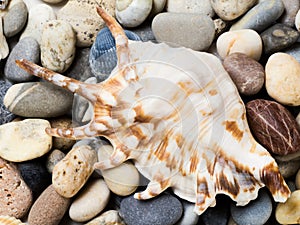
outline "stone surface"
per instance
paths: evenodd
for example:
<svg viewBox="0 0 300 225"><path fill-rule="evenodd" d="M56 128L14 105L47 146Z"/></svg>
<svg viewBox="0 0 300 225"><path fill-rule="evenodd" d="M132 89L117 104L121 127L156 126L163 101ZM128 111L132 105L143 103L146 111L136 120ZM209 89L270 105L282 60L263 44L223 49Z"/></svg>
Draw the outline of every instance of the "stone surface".
<svg viewBox="0 0 300 225"><path fill-rule="evenodd" d="M51 4L57 4L65 1L63 0L42 0L45 2Z"/></svg>
<svg viewBox="0 0 300 225"><path fill-rule="evenodd" d="M281 53L277 52L270 56L267 62L265 67L266 77L266 82L265 84L268 94L277 101L281 103L286 105L299 106L300 104L300 64L296 59L289 55L285 53Z"/></svg>
<svg viewBox="0 0 300 225"><path fill-rule="evenodd" d="M0 116L1 114L0 121L0 125L7 123L11 121L15 118L15 115L10 112L4 105L3 100L5 95L7 91L11 86L11 84L7 82L0 80Z"/></svg>
<svg viewBox="0 0 300 225"><path fill-rule="evenodd" d="M230 30L251 29L256 30L254 31L260 32L262 31L272 24L276 20L280 17L284 10L284 6L282 2L282 0L269 0L267 1L259 1L259 3L251 9L240 19L231 26Z"/></svg>
<svg viewBox="0 0 300 225"><path fill-rule="evenodd" d="M116 0L105 0L87 1L73 0L69 0L66 5L57 12L57 17L59 20L63 20L71 24L76 34L76 46L81 47L90 47L95 40L96 36L100 29L101 29L105 26L104 22L101 18L97 13L95 7L97 4L106 10L110 15L115 16L115 8Z"/></svg>
<svg viewBox="0 0 300 225"><path fill-rule="evenodd" d="M300 190L300 169L299 169L296 175L295 184L297 189Z"/></svg>
<svg viewBox="0 0 300 225"><path fill-rule="evenodd" d="M130 30L139 36L142 41L144 42L148 41L157 42L152 30L151 26L151 22L153 21L146 21L141 25L135 28L131 28Z"/></svg>
<svg viewBox="0 0 300 225"><path fill-rule="evenodd" d="M300 10L298 10L298 11L295 18L295 26L299 32L300 30Z"/></svg>
<svg viewBox="0 0 300 225"><path fill-rule="evenodd" d="M224 33L218 38L216 43L219 56L224 59L227 56L233 53L238 52L243 53L247 55L255 60L259 60L261 56L262 52L262 42L261 38L257 32L253 30L249 29L240 29L242 30L229 31Z"/></svg>
<svg viewBox="0 0 300 225"><path fill-rule="evenodd" d="M30 74L16 65L15 61L18 60L22 59L26 59L34 63L39 63L40 59L40 48L38 43L34 38L30 37L26 37L26 38L21 39L12 50L9 56L5 65L4 72L5 77L13 82L24 82L32 80L35 77Z"/></svg>
<svg viewBox="0 0 300 225"><path fill-rule="evenodd" d="M242 53L233 53L226 57L223 62L223 66L230 76L238 89L240 94L248 95L252 95L256 94L260 91L264 84L264 80L265 74L263 66L259 63L246 55Z"/></svg>
<svg viewBox="0 0 300 225"><path fill-rule="evenodd" d="M3 59L4 59L8 56L9 52L9 48L5 37L3 33L3 23L1 18L0 23L0 60Z"/></svg>
<svg viewBox="0 0 300 225"><path fill-rule="evenodd" d="M275 213L276 219L280 224L299 224L300 222L300 190L299 190L292 192L291 197L284 203L280 203L277 205Z"/></svg>
<svg viewBox="0 0 300 225"><path fill-rule="evenodd" d="M257 3L257 0L231 0L227 1L221 0L211 0L211 5L215 12L220 18L228 21L233 20L237 18L246 12L253 6Z"/></svg>
<svg viewBox="0 0 300 225"><path fill-rule="evenodd" d="M277 161L277 162L279 169L280 172L284 178L288 178L295 175L300 167L300 161L298 160L294 160L285 162Z"/></svg>
<svg viewBox="0 0 300 225"><path fill-rule="evenodd" d="M51 84L47 82L30 82L26 83L21 83L13 85L7 92L4 98L4 103L7 108L13 113L20 116L27 117L39 117L43 118L50 117L55 117L59 116L64 115L71 110L73 100L73 96L70 92L63 89L55 85Z"/></svg>
<svg viewBox="0 0 300 225"><path fill-rule="evenodd" d="M53 172L53 169L55 165L65 157L65 153L64 153L61 151L57 149L53 149L55 150L51 151L47 158L46 163L46 167L48 172L51 173Z"/></svg>
<svg viewBox="0 0 300 225"><path fill-rule="evenodd" d="M46 120L40 119L27 119L22 121L16 122L11 122L0 126L0 157L10 161L16 162L20 162L29 160L40 157L45 154L51 149L52 141L52 137L45 133L45 129L50 127L50 123Z"/></svg>
<svg viewBox="0 0 300 225"><path fill-rule="evenodd" d="M297 13L300 8L300 2L297 0L282 0L284 7L284 11L279 21L280 22L290 27L294 27L295 23L295 18Z"/></svg>
<svg viewBox="0 0 300 225"><path fill-rule="evenodd" d="M40 224L49 225L57 225L67 210L70 204L70 199L65 198L58 194L55 190L51 184L39 197L35 202L32 207L29 213L28 220L29 224L32 225L42 225Z"/></svg>
<svg viewBox="0 0 300 225"><path fill-rule="evenodd" d="M223 33L224 33L227 28L228 24L227 22L219 18L213 20L215 27L215 39L216 39Z"/></svg>
<svg viewBox="0 0 300 225"><path fill-rule="evenodd" d="M295 119L289 111L284 107L278 103L274 101L259 99L249 101L246 105L248 120L249 125L253 133L261 144L265 147L272 153L280 155L286 155L295 152L299 150L300 138L300 128L297 124Z"/></svg>
<svg viewBox="0 0 300 225"><path fill-rule="evenodd" d="M21 218L25 216L30 207L32 203L32 195L30 190L24 181L21 177L14 163L12 163L0 158L0 215L12 216L17 218Z"/></svg>
<svg viewBox="0 0 300 225"><path fill-rule="evenodd" d="M76 197L72 203L69 210L69 214L71 219L77 222L85 222L93 218L103 210L106 206L109 200L110 192L105 182L101 179L96 179L98 180L92 180L87 183L83 189Z"/></svg>
<svg viewBox="0 0 300 225"><path fill-rule="evenodd" d="M198 224L199 216L194 211L195 205L193 203L183 200L181 200L182 205L183 209L183 213L181 218L180 219L175 225L194 225Z"/></svg>
<svg viewBox="0 0 300 225"><path fill-rule="evenodd" d="M52 180L53 186L58 193L66 198L70 198L74 196L83 186L91 175L93 171L93 166L97 159L97 155L96 151L91 148L90 146L86 145L82 145L78 146L74 146L70 152L64 157L64 159L57 163L54 167L52 174Z"/></svg>
<svg viewBox="0 0 300 225"><path fill-rule="evenodd" d="M163 11L165 7L167 0L153 0L152 7L149 15L148 18L150 18L150 19L157 15L159 13Z"/></svg>
<svg viewBox="0 0 300 225"><path fill-rule="evenodd" d="M143 23L150 13L152 8L153 0L142 0L144 1L136 0L116 0L116 17L119 23L126 27L135 27Z"/></svg>
<svg viewBox="0 0 300 225"><path fill-rule="evenodd" d="M214 16L214 11L211 5L211 4L210 0L167 0L166 9L166 11L176 13L191 13L204 14L209 16L212 17Z"/></svg>
<svg viewBox="0 0 300 225"><path fill-rule="evenodd" d="M128 197L124 199L121 203L120 210L120 214L124 221L128 225L171 225L177 222L180 218L182 214L182 205L178 199L168 194L162 194L154 198L146 201L142 201L134 199L133 196Z"/></svg>
<svg viewBox="0 0 300 225"><path fill-rule="evenodd" d="M157 41L161 42L165 42L172 45L177 47L180 46L186 47L195 50L204 50L208 49L214 39L215 31L214 23L210 17L202 14L174 13L161 13L154 17L152 24L152 29ZM166 26L168 28L166 31Z"/></svg>
<svg viewBox="0 0 300 225"><path fill-rule="evenodd" d="M266 30L262 33L261 34L262 42L263 40L264 52L266 54L271 54L282 50L290 46L296 42L299 36L299 32L292 28L283 24L278 23L272 26Z"/></svg>
<svg viewBox="0 0 300 225"><path fill-rule="evenodd" d="M91 222L86 223L86 225L126 225L120 217L118 211L114 210L110 210L103 213L99 216L90 221Z"/></svg>
<svg viewBox="0 0 300 225"><path fill-rule="evenodd" d="M227 225L229 213L229 207L224 207L224 202L221 206L221 204L216 205L215 207L209 208L201 215L202 220L204 225L210 225L214 224L223 225Z"/></svg>
<svg viewBox="0 0 300 225"><path fill-rule="evenodd" d="M75 34L71 25L67 22L59 20L52 20L46 23L45 23L43 28L40 47L41 49L41 62L44 67L54 71L62 73L68 69L73 61L75 55L76 47L75 49L76 38Z"/></svg>
<svg viewBox="0 0 300 225"><path fill-rule="evenodd" d="M290 47L282 51L283 52L292 56L293 57L300 63L300 43L296 43L298 42L295 43Z"/></svg>

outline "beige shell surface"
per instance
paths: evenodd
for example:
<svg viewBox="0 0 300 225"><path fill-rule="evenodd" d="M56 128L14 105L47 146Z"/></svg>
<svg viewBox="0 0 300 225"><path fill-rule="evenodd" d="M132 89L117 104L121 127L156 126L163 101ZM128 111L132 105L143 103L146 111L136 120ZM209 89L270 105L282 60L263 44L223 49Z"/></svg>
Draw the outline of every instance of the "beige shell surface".
<svg viewBox="0 0 300 225"><path fill-rule="evenodd" d="M140 172L150 180L146 190L135 194L135 198L143 200L155 197L170 186L175 194L182 198L195 203L195 212L200 215L210 206L215 206L215 195L224 194L229 196L240 205L244 205L257 197L258 190L264 186L268 187L275 201L284 202L289 197L290 192L278 169L276 162L266 150L256 142L249 130L244 106L235 86L224 69L219 59L208 53L194 51L184 48L172 48L165 44L156 44L149 42L136 42L128 41L122 29L113 18L108 15L101 9L97 8L98 12L106 22L116 41L118 65L107 80L98 84L87 84L63 76L24 60L18 61L18 65L33 74L87 98L92 104L94 108L94 116L90 123L81 127L65 129L47 129L48 133L54 136L81 139L86 137L103 136L111 141L114 151L109 159L96 163L93 168L102 170L115 167L128 159L132 159Z"/></svg>
<svg viewBox="0 0 300 225"><path fill-rule="evenodd" d="M14 217L1 215L0 218L0 225L25 225L25 223L22 223L22 221L18 219L17 219Z"/></svg>

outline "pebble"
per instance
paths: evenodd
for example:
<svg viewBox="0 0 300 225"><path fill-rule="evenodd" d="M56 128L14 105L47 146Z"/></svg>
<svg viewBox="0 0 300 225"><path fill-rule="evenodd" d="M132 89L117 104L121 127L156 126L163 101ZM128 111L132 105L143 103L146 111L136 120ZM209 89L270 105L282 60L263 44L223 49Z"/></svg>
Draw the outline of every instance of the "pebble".
<svg viewBox="0 0 300 225"><path fill-rule="evenodd" d="M262 41L260 36L256 31L249 29L242 29L240 30L228 31L220 35L216 43L219 56L223 59L227 56L233 53L238 52L243 53L252 58L255 60L259 60L261 56L263 47L262 45Z"/></svg>
<svg viewBox="0 0 300 225"><path fill-rule="evenodd" d="M215 27L215 39L216 39L223 33L224 33L227 28L228 24L228 23L223 20L219 18L213 20Z"/></svg>
<svg viewBox="0 0 300 225"><path fill-rule="evenodd" d="M300 190L300 169L299 169L296 175L295 184L297 189Z"/></svg>
<svg viewBox="0 0 300 225"><path fill-rule="evenodd" d="M300 190L299 190L292 192L292 193L289 199L284 203L280 203L277 205L275 213L276 219L280 224L299 224L300 222Z"/></svg>
<svg viewBox="0 0 300 225"><path fill-rule="evenodd" d="M66 5L61 8L57 13L57 19L65 21L71 24L76 34L76 47L90 47L95 40L97 33L105 26L104 22L98 14L95 7L98 4L94 1L69 0ZM115 8L116 0L107 0L101 2L100 6L110 14L110 15L115 16Z"/></svg>
<svg viewBox="0 0 300 225"><path fill-rule="evenodd" d="M180 13L190 13L203 14L213 17L215 13L211 5L211 1L209 0L167 0L166 9L167 12Z"/></svg>
<svg viewBox="0 0 300 225"><path fill-rule="evenodd" d="M181 46L189 48L200 51L208 49L212 42L214 38L215 32L215 28L213 20L208 16L202 14L180 13L168 13L161 13L154 17L152 24L152 29L157 41L161 42L165 42L172 45L176 46ZM168 27L168 31L166 33L166 27Z"/></svg>
<svg viewBox="0 0 300 225"><path fill-rule="evenodd" d="M279 169L279 170L281 174L284 178L289 178L295 175L300 167L300 161L298 160L292 160L290 161L285 162L277 161L277 162Z"/></svg>
<svg viewBox="0 0 300 225"><path fill-rule="evenodd" d="M266 54L271 54L282 50L294 44L297 40L299 36L299 32L292 28L283 24L281 24L277 23L266 30L262 33L261 34L262 42L263 40L264 52Z"/></svg>
<svg viewBox="0 0 300 225"><path fill-rule="evenodd" d="M211 0L211 4L213 9L218 16L222 19L229 21L233 20L237 18L246 12L257 3L257 0L231 0L227 1L219 0Z"/></svg>
<svg viewBox="0 0 300 225"><path fill-rule="evenodd" d="M41 118L54 117L64 115L70 111L72 107L73 98L73 94L68 91L61 88L53 84L46 82L28 82L26 83L22 83L16 84L9 88L4 98L4 105L13 113L20 116L27 117L37 117Z"/></svg>
<svg viewBox="0 0 300 225"><path fill-rule="evenodd" d="M58 194L53 187L53 185L50 185L39 197L34 203L29 213L28 220L29 224L32 225L42 225L40 224L49 225L55 225L59 224L60 221L65 213L68 209L70 204L70 199L65 198Z"/></svg>
<svg viewBox="0 0 300 225"><path fill-rule="evenodd" d="M119 212L115 210L109 210L103 213L99 216L90 221L91 222L86 223L86 225L126 225L120 217L119 214Z"/></svg>
<svg viewBox="0 0 300 225"><path fill-rule="evenodd" d="M81 145L77 146L74 146L70 152L65 156L63 160L59 161L54 167L52 174L52 182L53 186L58 193L66 198L70 198L74 196L83 186L87 181L93 171L93 166L97 159L97 155L96 151L87 145Z"/></svg>
<svg viewBox="0 0 300 225"><path fill-rule="evenodd" d="M9 38L19 33L24 27L27 21L27 16L28 12L25 3L21 0L11 6L11 4L9 5L7 13L3 16L3 27L4 35L8 38Z"/></svg>
<svg viewBox="0 0 300 225"><path fill-rule="evenodd" d="M151 22L153 21L145 21L143 24L135 28L132 28L131 31L136 34L140 37L141 41L145 42L150 41L155 43L157 42L152 30L151 26Z"/></svg>
<svg viewBox="0 0 300 225"><path fill-rule="evenodd" d="M278 52L270 56L266 64L265 68L266 78L266 82L265 84L268 94L277 101L285 105L298 106L300 105L300 64L296 59L289 55L285 53Z"/></svg>
<svg viewBox="0 0 300 225"><path fill-rule="evenodd" d="M16 122L12 122L4 124L0 126L0 157L13 162L21 162L37 158L47 153L51 149L52 141L52 137L45 133L45 129L50 127L50 123L46 120L40 119L27 119L22 121Z"/></svg>
<svg viewBox="0 0 300 225"><path fill-rule="evenodd" d="M110 194L110 192L105 182L101 179L96 179L98 180L93 180L88 182L83 189L76 197L72 203L69 210L69 214L71 219L77 222L85 222L93 218L103 210L106 206L109 200Z"/></svg>
<svg viewBox="0 0 300 225"><path fill-rule="evenodd" d="M235 222L240 225L262 225L266 223L270 217L272 213L272 202L267 192L263 190L259 192L258 197L256 200L251 201L248 205L244 206L237 206L233 204L232 204L230 208L232 217Z"/></svg>
<svg viewBox="0 0 300 225"><path fill-rule="evenodd" d="M89 63L92 73L102 81L106 79L111 73L114 68L116 67L117 63L117 59L115 41L110 31L107 27L105 27L98 33L96 39L91 48L90 53L89 59ZM139 36L134 33L130 31L125 30L125 34L130 40L139 41L141 40Z"/></svg>
<svg viewBox="0 0 300 225"><path fill-rule="evenodd" d="M229 214L229 205L227 206L225 201L222 201L222 205L220 204L219 204L214 207L209 207L201 216L202 220L204 225L211 225L215 224L220 225L227 225Z"/></svg>
<svg viewBox="0 0 300 225"><path fill-rule="evenodd" d="M182 215L183 211L181 202L176 198L169 194L162 194L154 198L144 201L138 200L131 196L124 199L121 203L120 210L120 214L124 221L128 225L173 225L179 220Z"/></svg>
<svg viewBox="0 0 300 225"><path fill-rule="evenodd" d="M3 23L1 18L0 23L0 60L3 59L4 59L8 56L9 52L9 48L5 37L3 33Z"/></svg>
<svg viewBox="0 0 300 225"><path fill-rule="evenodd" d="M300 43L296 43L298 42L295 43L290 47L286 49L283 51L281 51L292 56L293 57L300 63Z"/></svg>
<svg viewBox="0 0 300 225"><path fill-rule="evenodd" d="M152 7L150 13L148 17L149 18L151 19L159 13L160 13L164 10L167 0L153 0Z"/></svg>
<svg viewBox="0 0 300 225"><path fill-rule="evenodd" d="M278 103L274 101L267 100L261 99L256 99L251 101L246 104L246 108L248 119L249 126L259 142L261 144L265 147L272 153L279 155L285 155L299 151L300 139L300 128L297 124L295 119L289 111L285 107Z"/></svg>
<svg viewBox="0 0 300 225"><path fill-rule="evenodd" d="M49 5L43 4L36 4L29 10L28 15L28 21L26 26L25 29L20 37L20 39L24 38L29 36L30 37L34 38L40 45L41 42L42 32L44 24L51 20L55 20L56 19L56 15L54 11Z"/></svg>
<svg viewBox="0 0 300 225"><path fill-rule="evenodd" d="M55 150L51 151L47 158L46 163L46 167L48 172L51 173L53 172L53 169L55 165L65 157L65 153L64 153L61 151L57 149L53 149Z"/></svg>
<svg viewBox="0 0 300 225"><path fill-rule="evenodd" d="M75 55L76 47L75 49L76 38L75 34L71 25L65 21L57 20L51 20L45 24L42 32L41 45L40 44L41 50L41 62L44 67L54 71L62 73L68 69L73 61Z"/></svg>
<svg viewBox="0 0 300 225"><path fill-rule="evenodd" d="M235 52L224 58L223 65L237 87L240 94L247 95L252 95L256 94L260 91L264 84L265 71L262 65L253 59L242 53Z"/></svg>
<svg viewBox="0 0 300 225"><path fill-rule="evenodd" d="M282 0L266 0L262 1L259 1L259 3L248 11L245 15L231 26L230 30L251 29L256 30L254 31L260 32L264 30L277 20L281 15L284 11L284 6L282 2Z"/></svg>
<svg viewBox="0 0 300 225"><path fill-rule="evenodd" d="M199 219L199 215L198 215L194 212L195 204L193 203L188 202L184 200L181 200L182 205L183 209L183 214L179 221L175 223L177 224L175 225L195 225L197 224Z"/></svg>
<svg viewBox="0 0 300 225"><path fill-rule="evenodd" d="M5 95L7 91L11 86L11 84L7 82L0 80L0 116L1 114L0 121L0 125L7 123L11 121L15 118L15 115L8 110L4 105L3 100Z"/></svg>
<svg viewBox="0 0 300 225"><path fill-rule="evenodd" d="M142 0L144 1L136 0L116 0L116 17L119 23L126 27L134 27L138 26L144 22L149 15L151 11L153 2L153 0Z"/></svg>
<svg viewBox="0 0 300 225"><path fill-rule="evenodd" d="M34 38L30 37L26 37L26 38L21 39L12 50L9 56L5 65L4 72L5 77L11 81L14 82L26 82L31 80L35 77L30 74L16 65L15 61L21 59L26 59L34 63L39 63L40 59L40 48L38 43Z"/></svg>
<svg viewBox="0 0 300 225"><path fill-rule="evenodd" d="M21 177L18 170L14 164L5 160L0 157L0 211L0 215L13 216L11 217L21 218L25 216L31 206L32 202L32 196L31 191Z"/></svg>
<svg viewBox="0 0 300 225"><path fill-rule="evenodd" d="M300 4L299 0L282 0L282 2L284 6L284 11L279 21L279 22L284 24L290 27L294 27L295 23L295 18L297 13L300 8Z"/></svg>
<svg viewBox="0 0 300 225"><path fill-rule="evenodd" d="M300 10L298 10L298 11L295 18L295 26L298 31L300 31Z"/></svg>

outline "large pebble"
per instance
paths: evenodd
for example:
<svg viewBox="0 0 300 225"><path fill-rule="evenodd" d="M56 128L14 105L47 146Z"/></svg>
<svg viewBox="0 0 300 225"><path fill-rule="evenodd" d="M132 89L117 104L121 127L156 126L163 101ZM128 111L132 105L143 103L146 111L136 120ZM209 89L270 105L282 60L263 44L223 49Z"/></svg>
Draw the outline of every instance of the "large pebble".
<svg viewBox="0 0 300 225"><path fill-rule="evenodd" d="M146 201L138 200L131 196L124 199L121 203L120 212L122 218L123 216L124 222L128 225L172 225L177 222L180 218L182 214L183 210L180 201L176 198L168 194L162 194L154 198Z"/></svg>
<svg viewBox="0 0 300 225"><path fill-rule="evenodd" d="M221 35L220 36L217 40L216 44L217 46L217 50L220 57L224 59L227 56L233 53L238 52L243 53L247 55L255 60L259 60L261 56L262 52L262 41L260 36L256 31L249 29L240 29L242 30L230 31L226 32Z"/></svg>
<svg viewBox="0 0 300 225"><path fill-rule="evenodd" d="M268 93L274 99L283 104L295 106L300 106L300 64L296 59L289 55L285 53L276 53L271 55L268 60L265 67L266 77L266 81L265 85Z"/></svg>
<svg viewBox="0 0 300 225"><path fill-rule="evenodd" d="M279 21L284 24L290 27L294 27L295 23L295 18L297 13L300 8L300 1L298 0L282 0L284 7L284 12L282 15L282 16Z"/></svg>
<svg viewBox="0 0 300 225"><path fill-rule="evenodd" d="M98 14L96 10L96 6L99 5L111 15L114 16L115 14L115 8L116 0L105 0L89 1L73 0L69 0L65 6L60 9L57 13L57 17L59 20L63 20L71 24L76 34L76 40L77 38L76 45L79 47L87 47L91 46L94 41L99 30L105 26L104 22Z"/></svg>
<svg viewBox="0 0 300 225"><path fill-rule="evenodd" d="M74 200L71 205L69 211L70 218L75 221L80 222L85 222L93 218L105 208L109 200L110 192L104 180L98 179L96 180L89 181L80 193Z"/></svg>
<svg viewBox="0 0 300 225"><path fill-rule="evenodd" d="M249 125L252 131L260 143L265 146L267 150L275 154L281 155L285 155L299 151L300 139L300 128L296 122L295 118L292 115L287 109L278 103L274 101L259 99L249 101L246 105L248 120Z"/></svg>
<svg viewBox="0 0 300 225"><path fill-rule="evenodd" d="M70 203L70 199L65 198L58 194L53 187L53 185L50 185L39 197L35 202L32 207L29 213L28 220L29 224L32 225L56 225L58 224L69 207Z"/></svg>
<svg viewBox="0 0 300 225"><path fill-rule="evenodd" d="M62 73L67 70L73 61L75 54L75 49L76 37L72 27L69 23L59 20L52 20L44 24L44 28L42 32L41 45L41 62L43 66L51 70Z"/></svg>
<svg viewBox="0 0 300 225"><path fill-rule="evenodd" d="M299 32L292 28L283 24L278 23L272 26L266 30L261 34L262 42L263 40L264 52L265 54L269 54L280 51L290 46L296 42L299 36Z"/></svg>
<svg viewBox="0 0 300 225"><path fill-rule="evenodd" d="M231 0L227 1L221 0L211 0L211 3L212 7L217 15L221 18L228 21L233 20L237 18L246 12L253 6L257 3L257 0Z"/></svg>
<svg viewBox="0 0 300 225"><path fill-rule="evenodd" d="M97 155L96 151L87 145L80 145L78 146L74 146L72 150L66 155L64 159L57 163L54 167L52 174L52 182L55 189L59 194L67 198L73 197L83 186L87 181L93 171L93 166L97 159Z"/></svg>
<svg viewBox="0 0 300 225"><path fill-rule="evenodd" d="M25 29L22 34L20 38L21 39L28 36L34 38L39 44L41 43L41 39L43 27L46 22L56 19L56 16L54 11L49 5L43 4L36 4L29 10L28 17L28 21Z"/></svg>
<svg viewBox="0 0 300 225"><path fill-rule="evenodd" d="M6 78L14 82L26 82L31 80L35 77L29 73L17 66L15 62L16 60L25 59L26 59L34 63L39 63L40 59L40 47L38 43L34 38L30 37L26 37L26 38L21 39L12 50L9 56L5 65L4 72Z"/></svg>
<svg viewBox="0 0 300 225"><path fill-rule="evenodd" d="M103 213L99 216L90 221L91 222L86 223L86 225L126 225L120 217L118 211L114 210L110 210Z"/></svg>
<svg viewBox="0 0 300 225"><path fill-rule="evenodd" d="M263 87L265 74L263 66L259 63L246 55L242 53L233 53L226 57L223 62L223 66L230 76L237 87L240 93L246 95L253 95L258 93L261 89Z"/></svg>
<svg viewBox="0 0 300 225"><path fill-rule="evenodd" d="M300 190L299 190L292 192L292 193L289 199L284 203L280 203L278 204L275 212L276 220L281 224L299 224L300 222Z"/></svg>
<svg viewBox="0 0 300 225"><path fill-rule="evenodd" d="M143 1L137 0L116 0L116 17L121 24L126 27L135 27L143 23L150 13L151 12L153 0L141 0Z"/></svg>
<svg viewBox="0 0 300 225"><path fill-rule="evenodd" d="M242 207L241 206L237 206L233 204L231 206L231 214L233 219L237 224L242 225L261 225L265 224L270 217L272 213L272 202L270 197L266 191L263 190L258 193L258 198L252 201L247 205Z"/></svg>
<svg viewBox="0 0 300 225"><path fill-rule="evenodd" d="M0 126L0 156L5 159L11 161L15 162L19 162L26 161L32 159L37 158L45 154L51 149L52 141L52 137L45 133L45 129L50 127L50 123L46 120L40 119L27 119L22 121L16 122L11 122Z"/></svg>
<svg viewBox="0 0 300 225"><path fill-rule="evenodd" d="M30 190L24 181L20 176L19 172L14 164L6 161L0 157L0 215L12 216L17 218L21 218L26 215L27 212L31 206L32 202L32 195Z"/></svg>
<svg viewBox="0 0 300 225"><path fill-rule="evenodd" d="M51 173L52 173L55 165L65 157L65 153L64 153L61 151L57 149L53 149L55 150L51 151L47 158L46 163L46 167L48 172Z"/></svg>
<svg viewBox="0 0 300 225"><path fill-rule="evenodd" d="M0 116L1 114L0 121L0 125L4 124L11 121L15 118L15 115L8 110L4 105L3 100L5 95L7 91L11 86L12 85L8 82L1 80L0 81Z"/></svg>
<svg viewBox="0 0 300 225"><path fill-rule="evenodd" d="M284 11L284 6L282 2L282 0L267 0L265 1L259 1L259 3L247 12L244 16L231 26L230 30L251 29L256 30L254 31L260 32L262 31L272 24L276 20L279 18Z"/></svg>
<svg viewBox="0 0 300 225"><path fill-rule="evenodd" d="M4 98L4 103L7 108L13 113L20 116L27 117L54 117L64 115L71 110L72 106L73 99L73 95L69 92L57 86L47 82L29 82L27 83L22 83L16 84L9 88Z"/></svg>
<svg viewBox="0 0 300 225"><path fill-rule="evenodd" d="M208 49L212 42L214 38L215 32L215 28L213 20L208 16L201 14L175 13L161 13L154 17L152 22L152 26L153 32L158 42L165 42L172 45L185 47L190 48L194 50L204 50ZM166 26L168 28L166 31Z"/></svg>
<svg viewBox="0 0 300 225"><path fill-rule="evenodd" d="M166 9L168 12L179 13L191 13L204 14L209 16L212 17L214 16L214 11L211 5L211 4L210 0L167 0Z"/></svg>

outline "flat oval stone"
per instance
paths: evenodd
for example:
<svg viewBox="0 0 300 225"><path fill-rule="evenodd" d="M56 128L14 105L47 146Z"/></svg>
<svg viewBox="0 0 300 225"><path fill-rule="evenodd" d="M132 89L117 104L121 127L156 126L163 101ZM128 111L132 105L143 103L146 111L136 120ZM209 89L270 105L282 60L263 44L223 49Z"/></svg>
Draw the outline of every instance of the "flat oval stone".
<svg viewBox="0 0 300 225"><path fill-rule="evenodd" d="M61 151L57 149L53 149L55 150L51 151L47 158L46 163L46 167L48 172L51 173L53 172L53 169L55 165L65 157L65 153L64 153Z"/></svg>
<svg viewBox="0 0 300 225"><path fill-rule="evenodd" d="M69 207L70 203L70 199L62 197L62 196L57 193L53 187L53 185L50 185L39 197L32 206L28 216L28 221L30 225L39 225L43 224L52 225L56 225L58 224Z"/></svg>
<svg viewBox="0 0 300 225"><path fill-rule="evenodd" d="M194 13L207 15L211 17L215 16L214 15L214 11L211 5L211 1L209 0L168 0L166 6L166 10L167 12L180 13Z"/></svg>
<svg viewBox="0 0 300 225"><path fill-rule="evenodd" d="M5 106L3 102L4 97L7 91L11 86L12 85L8 82L1 80L0 81L0 116L1 114L0 121L0 125L7 123L11 121L15 118L15 115L8 110Z"/></svg>
<svg viewBox="0 0 300 225"><path fill-rule="evenodd" d="M285 53L281 53L277 52L270 56L267 62L265 67L266 77L266 82L265 84L268 94L277 101L281 103L286 105L299 106L300 104L300 64L296 59L289 55Z"/></svg>
<svg viewBox="0 0 300 225"><path fill-rule="evenodd" d="M71 219L77 222L85 222L93 218L103 210L106 206L109 200L110 194L110 192L105 182L101 179L96 179L98 180L93 180L87 183L83 189L76 197L72 203L69 210L69 214Z"/></svg>
<svg viewBox="0 0 300 225"><path fill-rule="evenodd" d="M212 42L214 38L215 33L215 29L213 20L208 16L201 14L177 13L161 13L154 17L152 24L152 29L157 41L161 42L165 42L172 45L177 46L181 46L193 49L194 50L204 50L208 49ZM169 29L166 32L166 27Z"/></svg>
<svg viewBox="0 0 300 225"><path fill-rule="evenodd" d="M265 74L263 66L259 63L246 55L242 53L233 53L226 57L223 62L223 66L230 76L238 89L240 94L249 95L253 95L258 93L261 89L263 87Z"/></svg>
<svg viewBox="0 0 300 225"><path fill-rule="evenodd" d="M262 99L257 99L251 101L246 104L246 109L248 118L248 122L251 129L253 133L261 144L265 147L272 153L280 155L285 155L299 151L300 139L300 128L296 122L295 118L292 115L287 109L275 101L271 101Z"/></svg>
<svg viewBox="0 0 300 225"><path fill-rule="evenodd" d="M52 182L53 186L58 193L66 198L70 198L74 196L83 186L91 175L93 171L93 166L97 159L97 155L96 151L91 148L90 146L86 145L80 145L72 148L72 149L64 158L64 159L57 163L54 167L52 174Z"/></svg>
<svg viewBox="0 0 300 225"><path fill-rule="evenodd" d="M279 22L284 24L290 27L294 27L295 23L295 19L296 15L300 8L300 2L297 0L282 0L284 7L284 11L279 21Z"/></svg>
<svg viewBox="0 0 300 225"><path fill-rule="evenodd" d="M227 56L233 53L238 52L243 53L252 58L255 60L259 60L261 56L262 52L262 42L261 38L257 32L253 30L249 29L240 29L242 30L229 31L222 34L218 38L216 43L219 56L224 59Z"/></svg>
<svg viewBox="0 0 300 225"><path fill-rule="evenodd" d="M51 70L62 73L68 69L73 61L75 54L75 49L76 37L72 27L69 23L59 20L52 20L44 24L44 28L42 32L41 45L41 62L43 66Z"/></svg>
<svg viewBox="0 0 300 225"><path fill-rule="evenodd" d="M22 83L16 84L10 87L7 92L4 98L4 104L10 111L16 115L27 117L42 117L40 118L55 117L64 115L71 110L72 106L73 98L73 94L67 91L62 88L47 82L28 82L26 83Z"/></svg>
<svg viewBox="0 0 300 225"><path fill-rule="evenodd" d="M109 210L103 213L99 216L90 221L91 222L86 223L86 225L121 225L126 225L120 217L119 214L119 212L115 210Z"/></svg>
<svg viewBox="0 0 300 225"><path fill-rule="evenodd" d="M263 40L264 52L266 54L272 54L272 53L280 51L290 46L296 42L299 36L299 32L290 27L283 24L281 24L277 23L266 30L262 33L261 34L262 42Z"/></svg>
<svg viewBox="0 0 300 225"><path fill-rule="evenodd" d="M32 196L31 191L21 177L18 170L14 164L5 160L0 157L0 211L0 215L5 215L20 218L24 217L27 213L31 206L32 202Z"/></svg>
<svg viewBox="0 0 300 225"><path fill-rule="evenodd" d="M40 119L27 119L22 121L16 122L11 122L0 126L0 157L13 162L20 162L29 160L40 157L45 154L51 149L52 143L52 137L48 135L45 131L45 129L50 127L50 123L46 120Z"/></svg>
<svg viewBox="0 0 300 225"><path fill-rule="evenodd" d="M257 3L257 0L231 0L227 1L221 0L211 0L211 5L215 12L220 18L228 21L233 20L237 18L246 12L253 6Z"/></svg>
<svg viewBox="0 0 300 225"><path fill-rule="evenodd" d="M251 29L256 30L254 31L260 32L267 28L268 27L275 21L279 18L284 11L284 6L282 2L282 0L267 0L265 1L259 1L259 3L251 9L240 19L231 26L230 30Z"/></svg>
<svg viewBox="0 0 300 225"><path fill-rule="evenodd" d="M132 196L125 198L121 203L120 210L120 214L124 221L128 225L172 225L176 223L180 218L182 214L182 205L178 199L169 194L162 194L154 198L146 201L141 201L136 199Z"/></svg>
<svg viewBox="0 0 300 225"><path fill-rule="evenodd" d="M280 203L277 205L275 213L276 219L280 224L299 224L300 222L300 190L293 191L289 199L284 203Z"/></svg>
<svg viewBox="0 0 300 225"><path fill-rule="evenodd" d="M26 59L34 63L39 63L40 59L40 47L38 43L34 38L30 37L27 37L20 40L19 41L12 50L9 56L5 65L4 72L5 77L11 81L14 82L26 82L31 80L35 77L30 74L16 65L15 61L21 59Z"/></svg>

